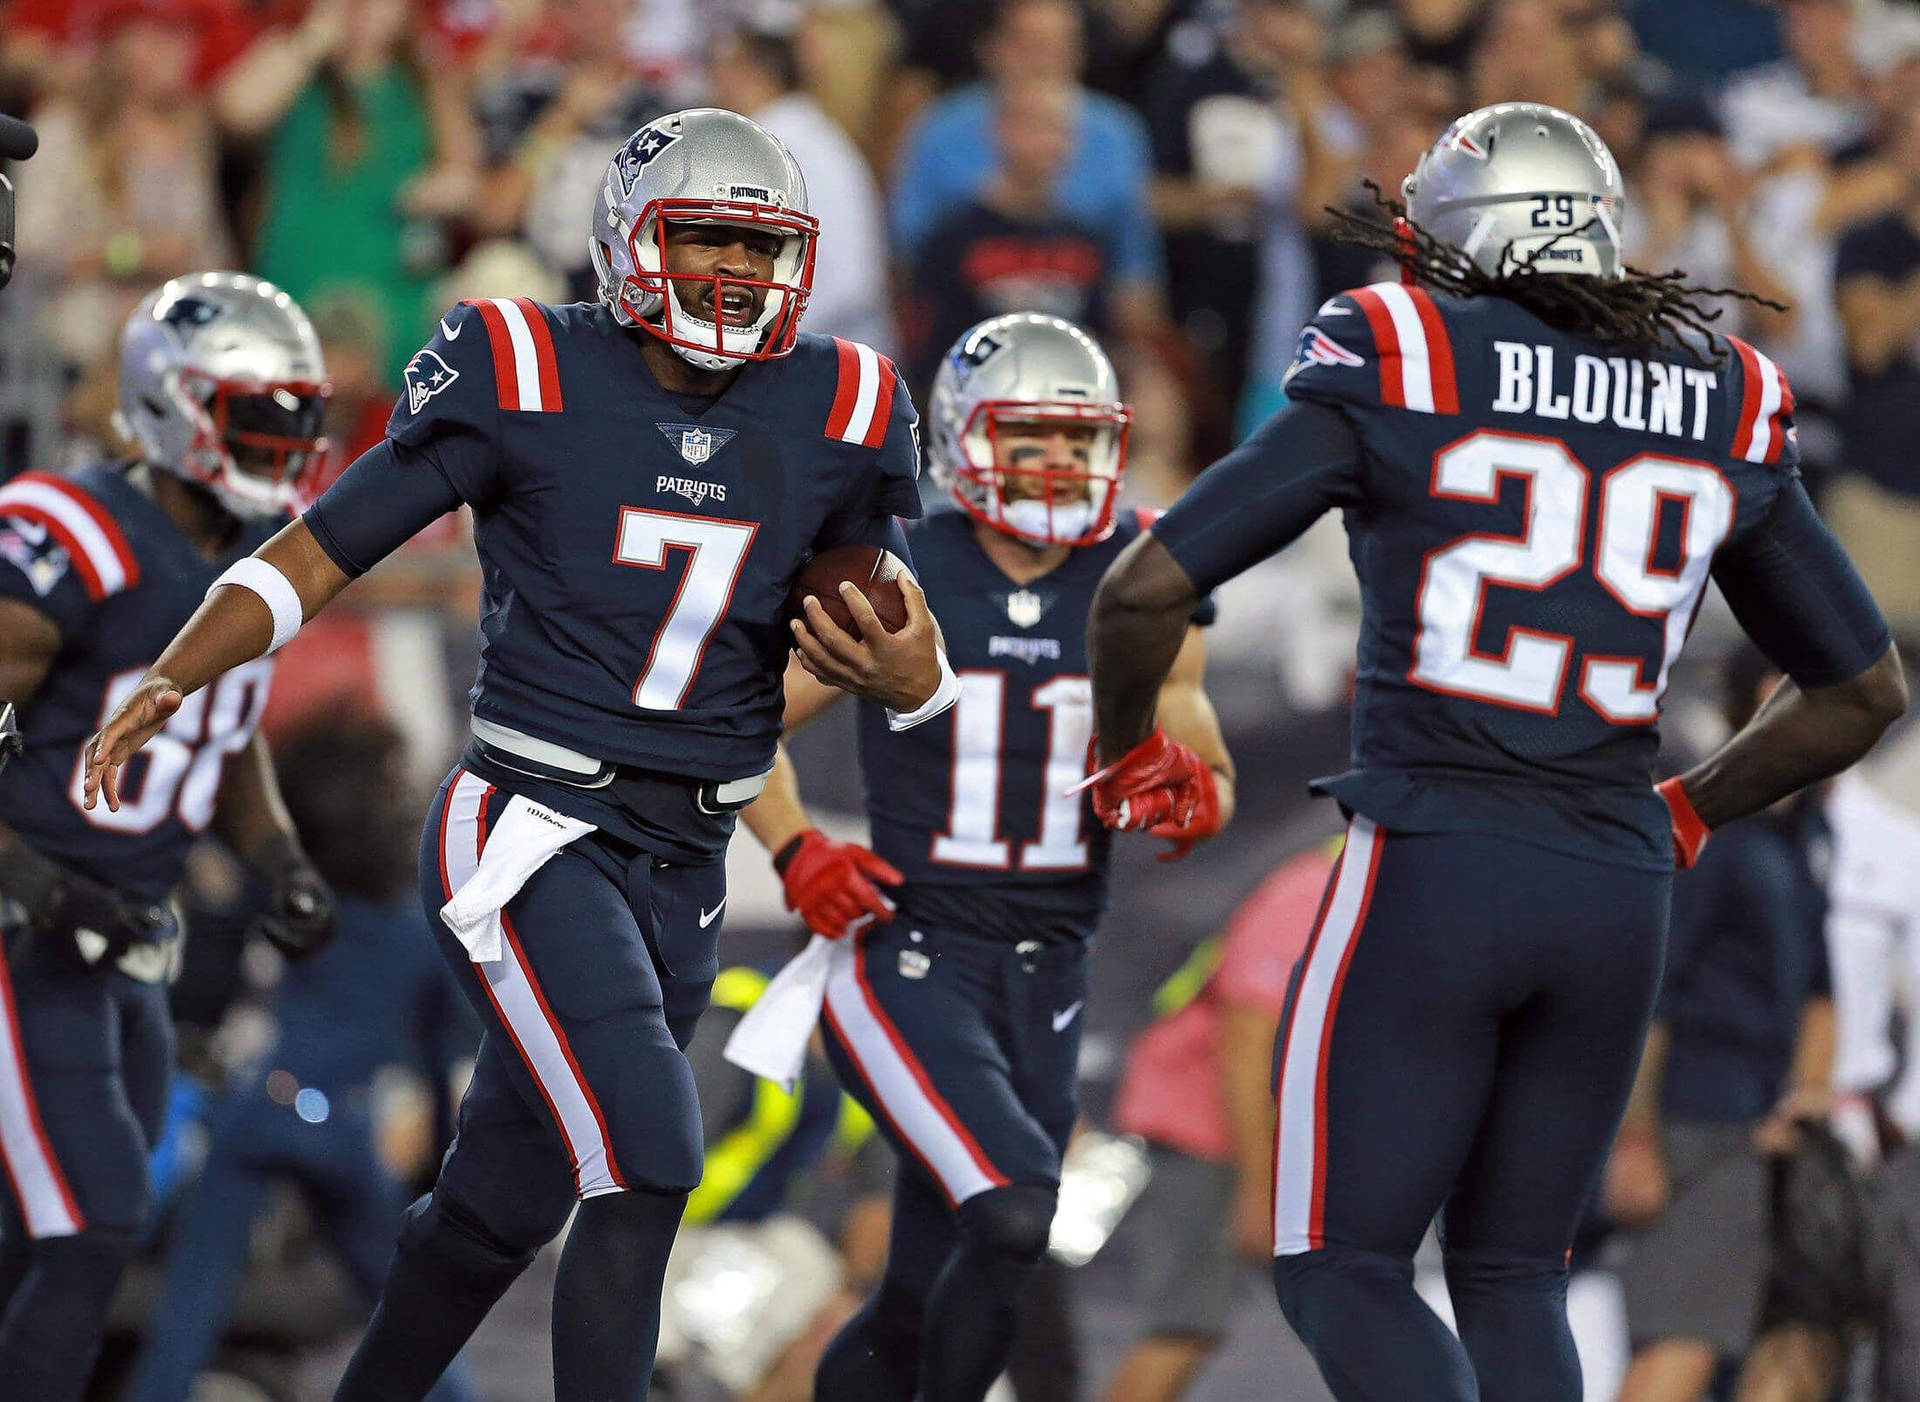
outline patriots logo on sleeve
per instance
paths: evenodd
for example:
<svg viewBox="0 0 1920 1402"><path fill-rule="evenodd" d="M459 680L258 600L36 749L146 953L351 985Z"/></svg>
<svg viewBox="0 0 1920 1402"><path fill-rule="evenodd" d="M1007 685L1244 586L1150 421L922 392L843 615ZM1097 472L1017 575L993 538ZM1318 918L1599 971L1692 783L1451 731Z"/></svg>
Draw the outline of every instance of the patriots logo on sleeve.
<svg viewBox="0 0 1920 1402"><path fill-rule="evenodd" d="M405 369L404 376L409 413L417 414L431 397L450 387L460 375L432 349L423 349L414 356Z"/></svg>
<svg viewBox="0 0 1920 1402"><path fill-rule="evenodd" d="M71 562L67 551L51 539L45 525L18 519L10 519L0 524L0 557L9 561L23 574L40 597L45 598L67 573Z"/></svg>
<svg viewBox="0 0 1920 1402"><path fill-rule="evenodd" d="M1294 359L1284 378L1290 380L1295 373L1310 365L1358 367L1366 363L1364 357L1349 350L1318 327L1310 325L1302 331Z"/></svg>

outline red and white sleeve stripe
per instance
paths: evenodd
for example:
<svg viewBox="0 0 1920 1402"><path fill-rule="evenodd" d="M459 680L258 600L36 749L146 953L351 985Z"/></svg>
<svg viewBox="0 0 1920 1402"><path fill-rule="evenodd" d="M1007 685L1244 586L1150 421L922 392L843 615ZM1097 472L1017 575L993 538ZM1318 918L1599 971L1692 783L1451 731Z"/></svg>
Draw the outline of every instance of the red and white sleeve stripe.
<svg viewBox="0 0 1920 1402"><path fill-rule="evenodd" d="M1459 410L1456 372L1450 340L1436 303L1423 288L1383 282L1348 293L1367 318L1373 337L1379 366L1381 399L1388 405L1426 413L1458 414Z"/></svg>
<svg viewBox="0 0 1920 1402"><path fill-rule="evenodd" d="M540 305L528 298L481 298L468 301L481 315L489 339L494 365L499 407L505 411L560 412L563 406L554 341Z"/></svg>
<svg viewBox="0 0 1920 1402"><path fill-rule="evenodd" d="M1794 411L1794 397L1783 372L1763 353L1737 337L1727 337L1742 366L1743 393L1730 455L1756 464L1777 462L1785 441L1786 420Z"/></svg>
<svg viewBox="0 0 1920 1402"><path fill-rule="evenodd" d="M27 472L0 486L0 515L41 524L66 550L91 599L98 601L138 584L140 575L137 559L117 523L99 502L71 480L44 472Z"/></svg>
<svg viewBox="0 0 1920 1402"><path fill-rule="evenodd" d="M886 435L898 375L892 362L865 344L833 338L838 357L836 390L824 432L827 437L872 448L880 447Z"/></svg>

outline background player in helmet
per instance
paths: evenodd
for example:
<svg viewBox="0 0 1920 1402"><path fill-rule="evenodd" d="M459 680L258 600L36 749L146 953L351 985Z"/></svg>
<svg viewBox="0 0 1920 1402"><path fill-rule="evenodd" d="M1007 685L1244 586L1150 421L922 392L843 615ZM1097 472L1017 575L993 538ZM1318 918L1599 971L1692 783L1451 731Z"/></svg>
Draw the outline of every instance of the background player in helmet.
<svg viewBox="0 0 1920 1402"><path fill-rule="evenodd" d="M192 613L213 579L284 523L300 483L325 449L318 434L326 382L319 344L302 310L280 289L240 273L205 273L173 279L134 310L123 337L119 424L138 454L134 463L90 466L68 477L31 471L0 486L0 697L20 707L25 751L0 779L0 1021L0 1150L11 1191L0 1195L0 1371L8 1395L56 1401L81 1395L120 1271L139 1241L151 1207L146 1163L162 1118L173 1048L167 993L177 931L167 900L198 832L210 830L275 883L277 905L266 930L290 954L314 949L331 931L331 898L297 841L255 726L266 704L272 663L262 660L232 673L169 719L143 765L128 773L117 812L82 808L83 742Z"/></svg>
<svg viewBox="0 0 1920 1402"><path fill-rule="evenodd" d="M1087 334L1057 317L1016 313L985 321L964 334L942 362L932 390L932 470L963 510L933 515L909 533L962 685L952 721L895 734L876 705L861 707L860 735L874 850L834 842L808 823L786 758L746 819L783 874L788 901L817 933L839 938L824 1007L828 1047L845 1084L877 1116L901 1156L888 1266L880 1289L825 1353L816 1380L822 1402L979 1402L1007 1362L1021 1291L1047 1245L1062 1154L1072 1126L1086 947L1104 906L1109 839L1071 787L1085 775L1091 720L1083 647L1086 611L1101 571L1143 529L1143 514L1117 511L1128 419L1108 357ZM1232 811L1232 768L1202 683L1208 602L1194 601L1182 626L1178 659L1157 696L1158 715L1201 775L1202 801L1151 830L1174 841L1173 857L1218 830ZM788 724L808 721L839 697L794 668L788 676Z"/></svg>
<svg viewBox="0 0 1920 1402"><path fill-rule="evenodd" d="M1159 762L1151 706L1195 598L1288 543L1327 509L1343 509L1365 602L1350 771L1319 784L1352 814L1347 845L1279 1032L1274 1281L1282 1307L1339 1399L1574 1402L1582 1389L1565 1315L1566 1252L1622 1111L1658 984L1672 864L1688 864L1710 830L1853 762L1904 708L1904 688L1884 621L1797 482L1791 395L1779 370L1744 342L1705 336L1695 294L1677 280L1623 268L1617 240L1624 199L1611 153L1577 118L1537 104L1500 104L1457 120L1406 181L1408 226L1359 225L1355 236L1402 259L1412 277L1333 297L1302 334L1285 409L1205 476L1103 581L1090 630L1105 818L1137 822L1121 801L1180 791L1191 771ZM1660 698L1711 572L1752 638L1791 679L1722 751L1656 792L1650 782ZM1457 1340L1413 1293L1411 1255L1441 1205Z"/></svg>
<svg viewBox="0 0 1920 1402"><path fill-rule="evenodd" d="M412 362L385 441L359 459L310 512L231 576L104 728L86 781L115 805L118 769L182 697L277 645L360 573L440 514L469 503L483 572L482 667L473 694L475 740L436 798L423 835L422 892L444 952L487 1028L457 1135L433 1192L410 1209L374 1321L339 1390L341 1398L420 1398L509 1283L579 1207L554 1287L555 1395L564 1402L644 1396L653 1358L662 1270L688 1192L701 1178L701 1125L683 1049L709 996L725 892L722 858L738 809L758 793L775 757L788 648L798 642L819 674L893 710L887 724L910 725L939 712L957 692L917 586L905 584L909 623L887 634L859 596L850 603L863 635L842 633L812 604L814 630L783 620L790 585L809 551L851 542L904 548L894 516L919 514L914 410L891 365L865 346L799 334L816 233L801 174L780 142L735 114L696 108L644 126L612 158L591 219L600 303L548 308L522 298L460 305Z"/></svg>

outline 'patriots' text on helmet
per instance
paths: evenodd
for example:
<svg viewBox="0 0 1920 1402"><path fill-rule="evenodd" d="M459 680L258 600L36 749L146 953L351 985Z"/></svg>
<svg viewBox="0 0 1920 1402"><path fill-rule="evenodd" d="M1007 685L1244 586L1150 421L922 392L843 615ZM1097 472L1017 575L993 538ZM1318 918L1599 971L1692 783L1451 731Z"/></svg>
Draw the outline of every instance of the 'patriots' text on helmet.
<svg viewBox="0 0 1920 1402"><path fill-rule="evenodd" d="M809 212L805 182L796 162L780 141L748 118L721 109L697 108L666 115L637 130L612 158L594 212L589 247L601 298L624 324L640 326L668 343L688 362L708 371L783 356L792 350L812 284L818 222ZM667 228L690 224L737 226L765 231L779 239L770 278L668 272ZM757 314L737 324L728 320L729 309L745 312L757 304ZM710 290L710 316L698 314L698 293Z"/></svg>
<svg viewBox="0 0 1920 1402"><path fill-rule="evenodd" d="M1619 168L1607 146L1584 121L1556 108L1538 103L1508 102L1481 108L1457 119L1402 184L1408 219L1439 241L1458 249L1488 274L1498 276L1525 265L1538 273L1568 273L1613 278L1625 271L1620 238L1626 198Z"/></svg>
<svg viewBox="0 0 1920 1402"><path fill-rule="evenodd" d="M1130 421L1109 357L1089 334L1057 316L1015 312L985 320L962 335L942 360L931 391L929 468L934 479L974 518L1008 535L1033 544L1083 546L1107 539L1113 529ZM1055 465L1046 455L1045 440L1064 431L1070 442L1070 465Z"/></svg>
<svg viewBox="0 0 1920 1402"><path fill-rule="evenodd" d="M320 343L304 311L284 290L249 274L207 271L174 278L146 296L130 316L122 340L116 427L150 467L179 476L208 490L231 514L255 517L281 514L311 491L328 447L321 428L329 392Z"/></svg>

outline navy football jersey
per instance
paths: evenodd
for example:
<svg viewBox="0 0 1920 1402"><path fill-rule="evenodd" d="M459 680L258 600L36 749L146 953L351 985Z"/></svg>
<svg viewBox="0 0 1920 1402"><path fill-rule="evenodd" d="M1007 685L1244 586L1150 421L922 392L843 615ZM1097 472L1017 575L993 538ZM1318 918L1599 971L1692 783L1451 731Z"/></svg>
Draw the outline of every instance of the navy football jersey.
<svg viewBox="0 0 1920 1402"><path fill-rule="evenodd" d="M680 396L661 388L643 359L639 337L598 303L548 307L525 299L487 299L458 306L412 362L384 444L352 467L307 515L317 541L352 574L426 521L370 522L383 511L431 515L463 502L472 507L483 582L480 671L472 693L474 715L616 764L714 781L761 773L772 764L782 708L781 678L791 641L782 613L794 577L809 551L893 531L892 516L918 516L916 416L890 362L863 345L803 334L787 358L746 364L718 398ZM375 470L429 475L427 497L387 507L370 487Z"/></svg>
<svg viewBox="0 0 1920 1402"><path fill-rule="evenodd" d="M1014 940L1084 938L1092 935L1104 906L1110 834L1093 815L1089 797L1064 793L1087 775L1093 716L1084 634L1094 591L1109 564L1145 528L1141 513L1124 512L1108 541L1073 550L1059 568L1023 586L1000 571L975 538L972 518L956 510L937 512L908 530L916 568L962 690L948 714L903 732L890 731L883 707L862 702L858 730L873 849L907 877L895 897L903 918ZM1196 609L1196 623L1213 621L1211 601Z"/></svg>
<svg viewBox="0 0 1920 1402"><path fill-rule="evenodd" d="M1552 328L1502 297L1454 298L1384 282L1330 299L1304 331L1286 389L1290 397L1340 410L1362 448L1344 514L1363 601L1350 771L1321 787L1389 829L1495 831L1655 870L1670 866L1669 814L1649 786L1661 699L1719 553L1764 523L1798 476L1791 393L1780 370L1738 339L1718 366L1634 354Z"/></svg>
<svg viewBox="0 0 1920 1402"><path fill-rule="evenodd" d="M0 485L0 594L37 609L60 628L61 648L44 682L20 709L25 751L0 774L0 816L31 848L70 869L151 900L161 897L177 883L188 848L212 817L226 758L248 745L267 702L272 661L264 658L242 665L194 694L123 771L120 811L82 808L82 747L195 611L215 578L233 561L263 544L285 520L243 525L226 559L206 561L153 500L114 467L93 466L66 477L31 471Z"/></svg>

